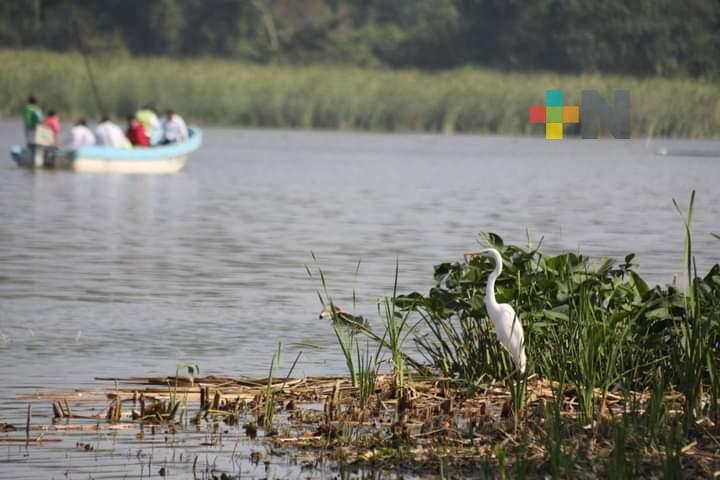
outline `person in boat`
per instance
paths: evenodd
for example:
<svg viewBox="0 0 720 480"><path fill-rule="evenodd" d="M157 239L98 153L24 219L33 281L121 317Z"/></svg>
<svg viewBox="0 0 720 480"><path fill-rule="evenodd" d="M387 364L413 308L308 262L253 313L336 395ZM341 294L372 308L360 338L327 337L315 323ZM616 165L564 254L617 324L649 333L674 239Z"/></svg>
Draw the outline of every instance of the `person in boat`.
<svg viewBox="0 0 720 480"><path fill-rule="evenodd" d="M116 148L128 148L129 143L122 129L117 125L111 121L107 115L103 115L100 122L95 130L95 134L96 144L99 145Z"/></svg>
<svg viewBox="0 0 720 480"><path fill-rule="evenodd" d="M134 116L130 115L128 118L128 127L126 135L131 144L135 147L149 147L150 145L149 138L144 127L143 123Z"/></svg>
<svg viewBox="0 0 720 480"><path fill-rule="evenodd" d="M69 142L67 143L66 148L70 149L74 149L91 146L95 145L96 141L95 137L92 131L88 128L85 120L81 118L75 122L75 124L71 130Z"/></svg>
<svg viewBox="0 0 720 480"><path fill-rule="evenodd" d="M34 143L34 136L36 127L40 124L43 118L43 114L41 109L38 104L37 100L34 96L30 96L27 101L27 103L23 109L23 121L27 143L29 144Z"/></svg>
<svg viewBox="0 0 720 480"><path fill-rule="evenodd" d="M185 140L189 137L189 132L186 124L183 118L172 110L168 110L164 119L163 126L163 133L164 135L161 144L168 144L178 142Z"/></svg>
<svg viewBox="0 0 720 480"><path fill-rule="evenodd" d="M61 125L59 117L54 110L49 110L47 116L43 119L42 124L47 127L52 131L54 138L53 146L59 146L60 142Z"/></svg>
<svg viewBox="0 0 720 480"><path fill-rule="evenodd" d="M150 139L155 138L156 133L160 131L162 127L159 119L151 105L146 105L136 112L135 116L142 124L147 134Z"/></svg>

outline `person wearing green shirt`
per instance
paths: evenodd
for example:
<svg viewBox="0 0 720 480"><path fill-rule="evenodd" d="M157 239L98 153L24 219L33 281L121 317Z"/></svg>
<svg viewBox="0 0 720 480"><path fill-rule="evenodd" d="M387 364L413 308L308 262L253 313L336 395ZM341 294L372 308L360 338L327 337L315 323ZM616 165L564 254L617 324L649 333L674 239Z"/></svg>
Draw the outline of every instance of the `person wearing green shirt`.
<svg viewBox="0 0 720 480"><path fill-rule="evenodd" d="M43 117L42 111L38 105L37 100L34 96L30 96L23 110L23 120L25 131L26 139L28 143L33 143L33 139L37 125L42 121Z"/></svg>

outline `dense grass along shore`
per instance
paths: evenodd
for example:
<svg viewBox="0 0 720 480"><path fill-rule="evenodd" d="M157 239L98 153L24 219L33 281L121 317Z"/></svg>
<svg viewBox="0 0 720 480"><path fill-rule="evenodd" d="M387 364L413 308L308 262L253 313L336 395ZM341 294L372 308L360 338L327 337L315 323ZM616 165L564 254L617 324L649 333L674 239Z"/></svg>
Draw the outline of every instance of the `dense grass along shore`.
<svg viewBox="0 0 720 480"><path fill-rule="evenodd" d="M506 134L544 134L543 126L529 124L528 106L543 103L545 88L564 89L566 104L577 104L582 89L596 89L609 100L613 89L627 89L631 92L633 136L713 137L720 133L720 86L711 81L588 75L563 75L547 73L508 73L472 68L430 73L413 70L376 70L334 66L290 67L250 65L218 60L171 60L158 58L107 57L93 56L91 62L104 110L121 117L143 103L152 102L159 108L172 107L194 122L245 126L373 130L382 131L483 132ZM39 95L43 105L70 116L81 115L93 118L99 115L81 55L27 50L0 50L0 116L18 116L27 94Z"/></svg>

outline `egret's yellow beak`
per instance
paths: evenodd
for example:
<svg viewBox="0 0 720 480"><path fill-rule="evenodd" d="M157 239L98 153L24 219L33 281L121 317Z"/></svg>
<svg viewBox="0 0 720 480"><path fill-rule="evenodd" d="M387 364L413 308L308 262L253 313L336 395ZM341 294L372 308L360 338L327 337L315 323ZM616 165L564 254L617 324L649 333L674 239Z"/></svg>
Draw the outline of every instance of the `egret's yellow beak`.
<svg viewBox="0 0 720 480"><path fill-rule="evenodd" d="M485 249L480 251L474 252L464 253L464 258L466 263L468 263L474 258L481 256L486 256L490 253L491 249Z"/></svg>
<svg viewBox="0 0 720 480"><path fill-rule="evenodd" d="M464 259L466 263L469 263L473 258L484 255L483 254L483 252L471 252L467 253L464 253Z"/></svg>

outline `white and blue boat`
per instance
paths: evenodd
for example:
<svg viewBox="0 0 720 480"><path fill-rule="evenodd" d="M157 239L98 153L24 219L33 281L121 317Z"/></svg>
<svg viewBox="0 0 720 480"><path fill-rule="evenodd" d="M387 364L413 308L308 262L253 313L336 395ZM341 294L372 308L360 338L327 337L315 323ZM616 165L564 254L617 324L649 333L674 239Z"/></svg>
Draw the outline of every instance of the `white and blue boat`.
<svg viewBox="0 0 720 480"><path fill-rule="evenodd" d="M184 141L166 145L160 145L142 148L116 148L100 146L94 146L68 150L64 149L52 149L37 147L33 149L23 146L16 145L11 148L11 156L18 166L33 169L65 169L82 172L155 173L174 173L180 171L184 166L190 154L199 148L202 143L202 131L198 128L192 126L189 130L189 138Z"/></svg>

